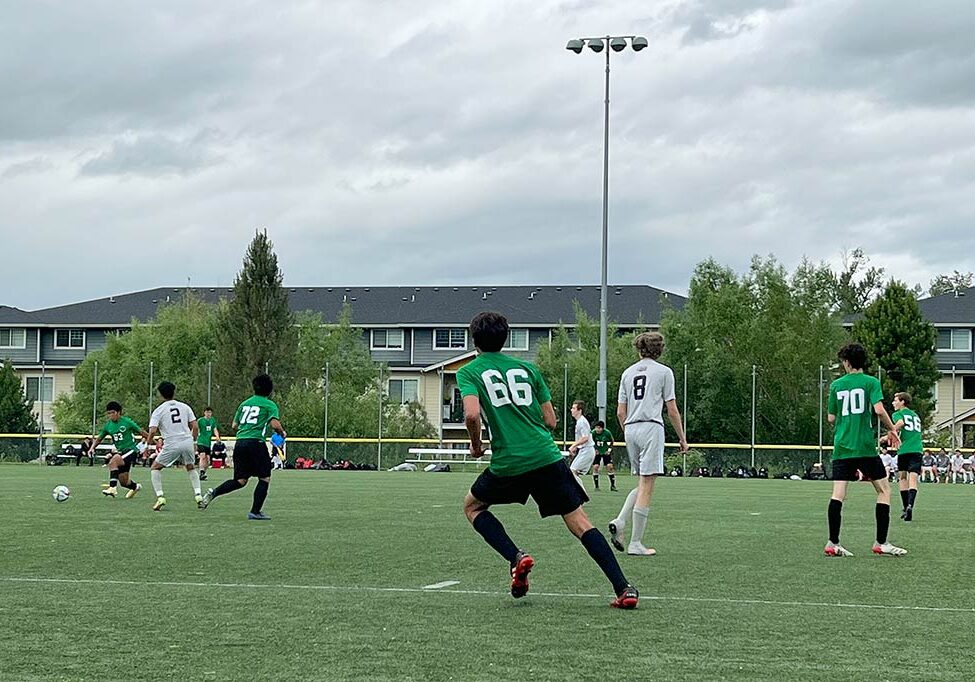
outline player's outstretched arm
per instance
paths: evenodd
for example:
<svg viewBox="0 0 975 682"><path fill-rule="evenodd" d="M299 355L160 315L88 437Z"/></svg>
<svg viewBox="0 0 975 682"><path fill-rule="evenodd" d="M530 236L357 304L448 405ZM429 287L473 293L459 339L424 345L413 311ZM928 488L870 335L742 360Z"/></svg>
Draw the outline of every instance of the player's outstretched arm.
<svg viewBox="0 0 975 682"><path fill-rule="evenodd" d="M678 436L681 453L687 452L689 448L683 428L682 418L678 407L675 400L667 400L666 405L669 419Z"/></svg>
<svg viewBox="0 0 975 682"><path fill-rule="evenodd" d="M281 423L278 418L272 418L269 422L272 429L277 433L283 437L286 437L286 432L285 432Z"/></svg>
<svg viewBox="0 0 975 682"><path fill-rule="evenodd" d="M888 439L892 448L896 448L900 446L901 441L898 430L893 423L890 418L882 401L875 403L874 408L875 413L879 418L881 422L888 432Z"/></svg>
<svg viewBox="0 0 975 682"><path fill-rule="evenodd" d="M463 401L465 425L467 430L470 442L470 452L472 457L477 458L483 456L483 444L481 438L481 419L479 399L476 395L463 396Z"/></svg>
<svg viewBox="0 0 975 682"><path fill-rule="evenodd" d="M218 429L214 428L213 430L214 440L218 443L221 439L220 433Z"/></svg>

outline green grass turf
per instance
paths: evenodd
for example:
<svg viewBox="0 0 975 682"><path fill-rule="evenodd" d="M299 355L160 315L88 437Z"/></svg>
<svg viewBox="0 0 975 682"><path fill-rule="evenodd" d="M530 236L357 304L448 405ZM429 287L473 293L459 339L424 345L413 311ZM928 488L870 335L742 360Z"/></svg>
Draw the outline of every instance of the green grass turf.
<svg viewBox="0 0 975 682"><path fill-rule="evenodd" d="M105 469L0 465L0 680L227 680L231 679L358 680L706 680L714 679L971 680L975 664L970 641L975 628L975 486L922 486L914 524L892 519L891 539L911 550L905 559L872 556L873 496L867 485L854 485L844 510L843 543L858 555L847 561L822 557L828 484L789 481L661 480L651 513L651 539L661 555L651 559L622 557L623 570L645 597L635 613L609 609L609 584L559 519L538 520L533 505L496 510L515 540L537 557L530 596L517 602L507 595L506 567L466 523L459 506L474 474L287 472L275 475L266 509L273 522L246 522L252 488L217 500L207 512L195 510L185 472L164 472L168 510L154 514L147 470L134 471L144 489L135 500L103 499L99 492ZM602 529L625 494L602 490L586 508ZM356 588L416 588L446 580L460 581L453 589L488 593L377 591ZM866 609L849 604L947 607L958 611ZM54 503L50 490L63 482L74 491L68 503ZM9 578L54 578L91 582L14 582ZM104 580L133 581L132 585L111 585ZM329 586L337 589L301 589L297 586ZM620 477L624 492L633 479Z"/></svg>

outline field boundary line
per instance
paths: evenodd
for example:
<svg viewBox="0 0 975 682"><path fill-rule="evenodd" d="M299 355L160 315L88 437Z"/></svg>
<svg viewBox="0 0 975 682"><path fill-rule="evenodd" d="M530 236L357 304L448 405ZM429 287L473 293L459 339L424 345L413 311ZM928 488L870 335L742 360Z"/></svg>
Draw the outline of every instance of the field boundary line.
<svg viewBox="0 0 975 682"><path fill-rule="evenodd" d="M501 597L507 593L498 591L465 589L430 589L422 587L398 587L315 585L261 583L194 582L190 581L152 581L43 577L0 577L0 582L35 584L71 584L209 588L288 590L343 592L363 591L384 593L449 594L490 596ZM641 595L642 599L649 601L667 601L740 605L753 605L880 610L914 611L975 614L975 608L886 604L870 604L839 602L816 602L736 598ZM570 593L532 592L533 596L543 597L589 599L608 598L612 595L585 593Z"/></svg>

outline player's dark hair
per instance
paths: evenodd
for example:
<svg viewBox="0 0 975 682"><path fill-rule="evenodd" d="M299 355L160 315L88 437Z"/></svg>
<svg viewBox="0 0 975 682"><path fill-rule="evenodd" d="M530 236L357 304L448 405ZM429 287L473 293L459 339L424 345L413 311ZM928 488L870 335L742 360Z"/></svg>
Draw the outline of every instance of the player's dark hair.
<svg viewBox="0 0 975 682"><path fill-rule="evenodd" d="M847 361L853 369L861 370L865 368L867 360L867 352L862 344L854 342L844 345L838 352L838 358L842 361Z"/></svg>
<svg viewBox="0 0 975 682"><path fill-rule="evenodd" d="M159 384L157 389L160 395L166 400L171 400L174 398L176 387L172 382L164 381Z"/></svg>
<svg viewBox="0 0 975 682"><path fill-rule="evenodd" d="M605 426L604 422L600 420L601 421L596 421L592 428L595 428L600 427L605 428Z"/></svg>
<svg viewBox="0 0 975 682"><path fill-rule="evenodd" d="M499 352L503 347L509 332L509 325L504 315L496 312L482 312L475 316L471 322L469 328L475 347L484 352Z"/></svg>
<svg viewBox="0 0 975 682"><path fill-rule="evenodd" d="M212 412L213 410L214 409L210 406L206 406L204 409L204 412Z"/></svg>
<svg viewBox="0 0 975 682"><path fill-rule="evenodd" d="M910 405L912 401L912 397L909 393L905 392L898 392L894 394L896 398L897 398L907 406L911 406Z"/></svg>
<svg viewBox="0 0 975 682"><path fill-rule="evenodd" d="M122 408L121 404L116 401L110 401L106 406L106 411L112 411L120 413L122 412Z"/></svg>
<svg viewBox="0 0 975 682"><path fill-rule="evenodd" d="M578 409L579 411L584 413L586 405L584 401L580 400L576 400L572 402L572 406Z"/></svg>
<svg viewBox="0 0 975 682"><path fill-rule="evenodd" d="M655 360L661 356L664 348L664 338L659 332L646 332L637 336L634 341L634 345L638 352L641 358L647 358Z"/></svg>
<svg viewBox="0 0 975 682"><path fill-rule="evenodd" d="M268 397L272 394L273 388L273 383L271 377L267 374L261 374L253 378L252 385L255 395L264 397Z"/></svg>

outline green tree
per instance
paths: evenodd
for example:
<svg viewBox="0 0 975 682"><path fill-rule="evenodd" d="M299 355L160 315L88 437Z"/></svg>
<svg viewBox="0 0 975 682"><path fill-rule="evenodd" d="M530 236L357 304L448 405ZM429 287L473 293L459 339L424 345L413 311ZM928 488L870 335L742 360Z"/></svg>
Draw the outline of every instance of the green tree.
<svg viewBox="0 0 975 682"><path fill-rule="evenodd" d="M908 391L914 399L912 407L921 417L924 424L929 426L933 408L933 388L941 375L935 359L937 332L933 325L923 318L914 294L902 283L891 280L881 296L872 303L853 327L853 336L868 348L871 366L867 370L875 373L877 365L883 370L881 374L885 397L890 400L895 391Z"/></svg>
<svg viewBox="0 0 975 682"><path fill-rule="evenodd" d="M834 277L831 292L834 298L834 304L838 312L847 315L862 312L870 302L883 288L885 273L883 268L869 266L869 259L860 247L843 255L843 268Z"/></svg>
<svg viewBox="0 0 975 682"><path fill-rule="evenodd" d="M14 370L12 363L5 361L0 366L0 433L25 434L38 434L39 427L33 413L33 401L27 398L23 390L20 379ZM0 443L0 459L29 459L37 455L37 441L22 439L2 439Z"/></svg>
<svg viewBox="0 0 975 682"><path fill-rule="evenodd" d="M238 396L248 393L252 377L268 368L275 381L276 389L279 395L287 391L296 374L295 362L298 346L298 335L295 316L290 309L287 290L283 286L283 278L273 246L266 233L259 230L249 245L240 271L235 280L232 299L219 309L217 332L220 339L216 353L217 381L222 394Z"/></svg>
<svg viewBox="0 0 975 682"><path fill-rule="evenodd" d="M931 280L928 292L929 296L936 296L948 293L952 293L956 294L961 291L972 287L975 276L972 272L968 272L962 273L955 269L951 274L942 274L937 276Z"/></svg>

